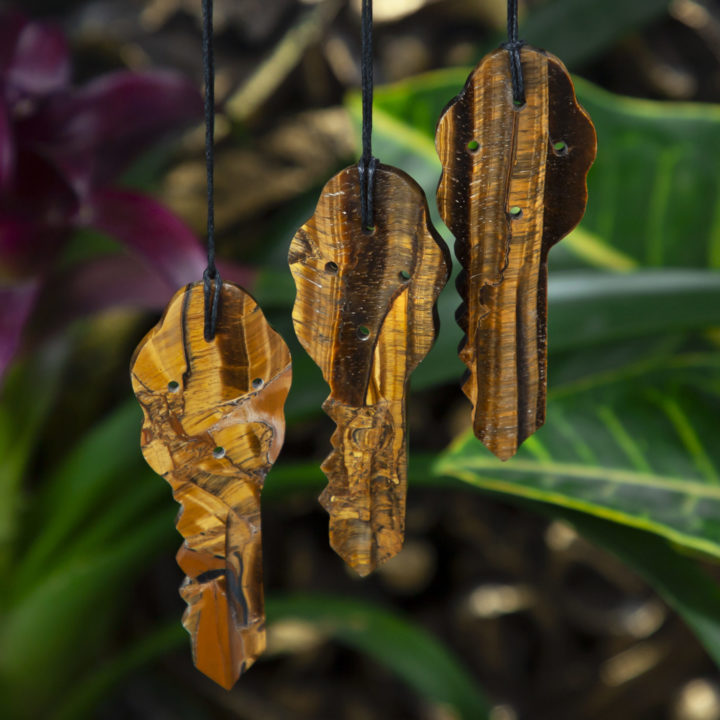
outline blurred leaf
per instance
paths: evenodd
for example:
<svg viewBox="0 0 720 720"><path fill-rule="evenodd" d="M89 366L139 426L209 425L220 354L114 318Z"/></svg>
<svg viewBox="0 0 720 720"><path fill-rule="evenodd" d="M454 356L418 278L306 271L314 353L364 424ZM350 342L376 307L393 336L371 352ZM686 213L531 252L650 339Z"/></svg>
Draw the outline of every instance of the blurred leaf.
<svg viewBox="0 0 720 720"><path fill-rule="evenodd" d="M16 591L24 592L47 573L47 566L61 564L70 544L79 534L86 533L95 521L106 524L114 523L114 516L123 509L124 505L119 498L132 497L139 492L144 498L143 485L147 484L150 490L147 499L157 499L167 492L167 486L145 466L139 449L141 414L136 402L129 402L118 409L81 440L65 461L45 482L36 499L34 521L38 528L32 544L15 571L17 582L14 587ZM118 483L122 483L122 494L118 490Z"/></svg>
<svg viewBox="0 0 720 720"><path fill-rule="evenodd" d="M176 534L171 517L177 511L172 501L159 506L158 499L171 496L165 483L145 466L139 451L140 413L135 403L122 406L82 440L55 473L46 479L33 501L34 541L27 553L16 561L3 592L4 611L0 625L0 681L9 688L2 697L12 710L12 718L36 717L69 680L89 664L107 639L107 634L123 604L125 591L138 569L171 543ZM77 632L82 627L83 643L77 644Z"/></svg>
<svg viewBox="0 0 720 720"><path fill-rule="evenodd" d="M546 426L525 442L515 458L503 463L494 458L472 434L463 434L439 460L435 471L488 489L563 506L663 535L677 544L720 557L720 446L716 441L716 419L720 410L720 395L708 396L697 370L688 378L676 368L641 382L625 382L623 375L601 377L596 384L549 401Z"/></svg>
<svg viewBox="0 0 720 720"><path fill-rule="evenodd" d="M716 201L720 190L720 177L715 159L720 153L720 107L716 105L643 101L615 96L577 78L576 85L579 97L595 122L601 151L589 177L590 200L583 227L603 238L645 266L720 267L720 212Z"/></svg>
<svg viewBox="0 0 720 720"><path fill-rule="evenodd" d="M270 633L276 624L285 621L299 621L309 625L322 636L344 644L373 658L403 679L420 695L436 705L450 708L459 719L478 720L487 716L489 709L487 702L469 674L444 646L422 629L390 611L366 602L317 594L267 597L266 606ZM74 720L90 716L97 703L125 676L149 663L174 648L189 644L188 636L179 621L153 632L119 655L108 664L91 673L68 694L53 717L57 720Z"/></svg>
<svg viewBox="0 0 720 720"><path fill-rule="evenodd" d="M75 558L70 563L48 564L45 577L32 587L24 589L21 602L4 615L0 635L0 677L8 689L3 698L13 710L12 718L35 718L40 714L80 671L90 663L106 639L107 633L121 607L130 580L149 558L164 547L173 516L155 513L148 518L135 518L131 526L111 542L102 543L83 556ZM79 631L82 635L82 643L77 642Z"/></svg>
<svg viewBox="0 0 720 720"><path fill-rule="evenodd" d="M629 33L666 13L670 0L634 0L630 2L623 0L550 0L540 5L521 20L521 36L529 43L552 52L570 66L593 58Z"/></svg>
<svg viewBox="0 0 720 720"><path fill-rule="evenodd" d="M439 706L446 706L458 713L463 720L479 720L489 714L489 704L467 672L443 645L425 631L393 613L365 602L321 595L300 595L284 598L268 598L267 612L270 623L282 620L297 620L309 623L323 634L368 655L404 679L419 694Z"/></svg>
<svg viewBox="0 0 720 720"><path fill-rule="evenodd" d="M720 324L720 273L700 270L643 270L621 275L575 272L554 272L549 284L551 302L549 333L553 351L581 348L650 335L680 333Z"/></svg>
<svg viewBox="0 0 720 720"><path fill-rule="evenodd" d="M61 700L53 716L53 720L76 720L93 717L93 712L106 695L125 677L188 641L188 634L178 620L168 625L161 627L137 641L110 661L86 675L81 682L72 687Z"/></svg>
<svg viewBox="0 0 720 720"><path fill-rule="evenodd" d="M0 465L0 563L0 574L7 578L12 554L11 544L16 534L22 508L21 497L21 483L32 454L38 446L38 437L59 388L65 352L62 347L56 347L47 353L39 353L31 360L15 365L5 382L0 401L0 454L2 458ZM5 600L0 592L0 608Z"/></svg>

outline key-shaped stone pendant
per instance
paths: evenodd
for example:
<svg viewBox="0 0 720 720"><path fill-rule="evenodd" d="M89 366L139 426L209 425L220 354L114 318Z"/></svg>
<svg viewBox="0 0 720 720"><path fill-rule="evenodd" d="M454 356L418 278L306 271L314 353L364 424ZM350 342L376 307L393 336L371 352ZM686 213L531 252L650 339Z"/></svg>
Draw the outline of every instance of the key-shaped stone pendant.
<svg viewBox="0 0 720 720"><path fill-rule="evenodd" d="M379 164L375 173L374 226L369 232L362 228L360 182L356 165L345 169L326 183L314 214L296 234L290 247L289 262L298 292L292 315L296 333L303 346L320 367L331 391L323 407L338 426L331 440L334 449L321 466L329 482L320 499L330 516L330 545L359 575L366 576L379 564L398 553L403 543L407 476L406 395L409 375L431 348L437 333L436 299L447 280L450 265L448 250L431 224L425 195L415 181L398 169Z"/></svg>
<svg viewBox="0 0 720 720"><path fill-rule="evenodd" d="M176 525L184 540L176 560L187 576L180 591L188 605L182 621L191 636L194 662L198 669L225 688L230 689L241 674L265 649L265 624L261 549L260 494L266 474L277 458L284 440L284 405L291 383L291 358L283 339L270 327L256 303L245 291L230 282L222 284L216 334L210 343L204 339L204 288L202 282L186 286L173 297L160 322L137 347L131 366L132 386L144 413L141 441L143 455L153 470L167 479L181 508Z"/></svg>
<svg viewBox="0 0 720 720"><path fill-rule="evenodd" d="M441 216L456 238L455 252L462 267L457 284L462 301L456 317L465 335L459 355L469 369L462 389L474 405L473 426L476 436L503 461L514 454L521 443L543 424L545 417L546 374L547 256L549 249L577 225L584 213L587 198L586 175L596 155L596 132L586 112L577 102L570 77L562 63L550 54L524 45L520 52L527 101L521 107L514 106L508 51L499 49L484 58L471 74L462 92L449 105L438 122L436 143L443 169L437 195Z"/></svg>

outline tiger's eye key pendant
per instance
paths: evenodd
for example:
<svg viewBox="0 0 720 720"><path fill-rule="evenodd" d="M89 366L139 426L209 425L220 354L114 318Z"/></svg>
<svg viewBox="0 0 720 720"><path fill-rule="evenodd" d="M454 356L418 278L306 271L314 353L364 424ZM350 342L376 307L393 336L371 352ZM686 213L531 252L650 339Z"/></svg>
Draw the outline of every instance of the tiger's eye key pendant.
<svg viewBox="0 0 720 720"><path fill-rule="evenodd" d="M291 383L291 360L286 344L267 322L251 296L233 283L222 283L215 335L209 342L205 337L205 309L203 281L185 286L175 295L158 325L150 331L134 353L131 370L132 386L144 413L141 447L148 464L168 481L181 508L176 525L184 540L176 560L187 576L180 591L188 606L182 621L191 636L194 662L197 668L227 690L265 649L265 621L262 576L260 493L267 472L278 457L284 438L283 408Z"/></svg>
<svg viewBox="0 0 720 720"><path fill-rule="evenodd" d="M374 227L362 228L361 182L357 165L345 169L326 183L313 217L294 235L288 261L298 290L292 318L300 343L320 367L332 393L322 406L338 426L332 438L333 451L321 466L330 481L320 500L330 515L330 539L332 547L359 575L367 575L379 564L399 552L403 544L407 469L406 397L409 375L433 345L438 328L434 304L448 277L449 260L446 247L430 223L424 191L409 176L395 168L379 164L374 172Z"/></svg>
<svg viewBox="0 0 720 720"><path fill-rule="evenodd" d="M577 102L570 77L562 63L551 54L517 43L514 49L524 85L524 102L516 99L518 76L512 77L513 50L500 48L484 58L471 74L462 92L449 105L438 122L436 143L443 170L437 196L441 216L456 238L455 252L462 267L457 283L462 302L456 317L465 335L459 354L468 369L463 390L473 404L473 428L476 436L503 461L514 455L521 443L543 424L545 417L547 350L547 257L549 249L577 225L584 214L587 199L586 176L596 154L596 132L586 112Z"/></svg>

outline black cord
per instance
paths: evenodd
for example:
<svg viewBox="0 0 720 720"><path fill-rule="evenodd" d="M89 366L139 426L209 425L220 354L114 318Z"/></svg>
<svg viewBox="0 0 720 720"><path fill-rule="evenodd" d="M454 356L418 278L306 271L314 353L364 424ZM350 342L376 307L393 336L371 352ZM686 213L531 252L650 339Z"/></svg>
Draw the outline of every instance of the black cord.
<svg viewBox="0 0 720 720"><path fill-rule="evenodd" d="M207 266L203 274L204 284L205 312L204 337L207 342L211 342L215 337L220 296L222 287L222 281L215 264L214 190L214 135L215 113L214 78L213 21L213 0L202 0L203 24L203 60L205 91L205 101L204 105L207 184Z"/></svg>
<svg viewBox="0 0 720 720"><path fill-rule="evenodd" d="M525 104L525 95L524 82L521 62L520 49L525 44L524 41L518 39L519 32L518 25L518 0L508 0L507 7L507 25L508 41L502 45L507 50L509 55L511 76L513 91L513 101L516 106L521 106Z"/></svg>
<svg viewBox="0 0 720 720"><path fill-rule="evenodd" d="M362 88L362 155L358 164L358 168L361 191L361 220L364 231L370 231L374 225L373 197L374 193L374 176L378 160L372 156L372 117L373 95L373 31L372 0L363 0L361 27L362 39L361 62Z"/></svg>

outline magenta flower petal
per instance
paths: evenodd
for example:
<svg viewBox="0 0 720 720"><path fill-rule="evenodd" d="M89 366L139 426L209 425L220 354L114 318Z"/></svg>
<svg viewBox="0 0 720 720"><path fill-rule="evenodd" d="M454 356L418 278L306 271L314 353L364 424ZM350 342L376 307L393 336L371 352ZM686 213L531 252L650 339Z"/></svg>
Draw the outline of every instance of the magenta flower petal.
<svg viewBox="0 0 720 720"><path fill-rule="evenodd" d="M163 278L170 287L177 289L183 285L201 279L206 263L206 257L204 249L189 227L168 209L152 198L133 191L106 189L97 192L92 196L84 219L86 224L118 240L132 253L141 258Z"/></svg>
<svg viewBox="0 0 720 720"><path fill-rule="evenodd" d="M12 217L0 211L0 276L4 279L12 278L13 280L43 274L52 265L70 234L69 228L48 226L18 217Z"/></svg>
<svg viewBox="0 0 720 720"><path fill-rule="evenodd" d="M0 287L0 377L3 375L19 346L22 335L23 329L34 305L38 289L38 282L34 280L20 285Z"/></svg>
<svg viewBox="0 0 720 720"><path fill-rule="evenodd" d="M127 255L112 255L94 258L78 264L52 277L46 282L38 299L32 327L33 337L44 338L63 331L67 324L82 317L111 308L120 307L160 310L164 308L178 288L169 283L153 269L137 258Z"/></svg>
<svg viewBox="0 0 720 720"><path fill-rule="evenodd" d="M54 166L38 155L20 148L16 160L13 181L4 193L0 193L0 266L4 277L10 276L15 277L41 274L52 264L63 245L72 233L71 222L78 213L79 205L75 194Z"/></svg>
<svg viewBox="0 0 720 720"><path fill-rule="evenodd" d="M0 263L2 267L3 276L21 274L27 253L31 253L36 237L36 228L33 223L24 221L16 217L11 216L3 212L0 216Z"/></svg>
<svg viewBox="0 0 720 720"><path fill-rule="evenodd" d="M71 68L68 44L60 28L48 24L29 22L21 28L16 41L14 54L5 72L5 81L9 91L17 96L41 96L57 91L68 85L70 81Z"/></svg>
<svg viewBox="0 0 720 720"><path fill-rule="evenodd" d="M187 78L172 72L133 73L124 71L100 77L81 89L57 95L48 99L33 116L17 124L23 139L51 158L65 173L81 196L86 196L91 188L105 185L115 178L140 154L170 134L199 119L202 113L202 99L197 89Z"/></svg>
<svg viewBox="0 0 720 720"><path fill-rule="evenodd" d="M12 181L15 163L15 155L12 131L12 126L10 122L9 113L4 101L0 97L0 193L7 189Z"/></svg>
<svg viewBox="0 0 720 720"><path fill-rule="evenodd" d="M29 23L28 18L23 14L15 10L6 10L0 14L0 77L4 77L13 64L19 39L23 31Z"/></svg>
<svg viewBox="0 0 720 720"><path fill-rule="evenodd" d="M110 255L89 259L49 278L38 298L31 328L33 337L44 338L63 331L67 324L82 317L111 308L124 307L160 311L164 309L178 288L155 270L136 257L128 255ZM253 277L253 273L245 267L225 264L222 268L223 279L239 282L247 287L246 281Z"/></svg>
<svg viewBox="0 0 720 720"><path fill-rule="evenodd" d="M245 289L251 292L257 278L257 272L249 267L228 261L222 260L217 260L217 267L223 281L228 281L239 285Z"/></svg>

